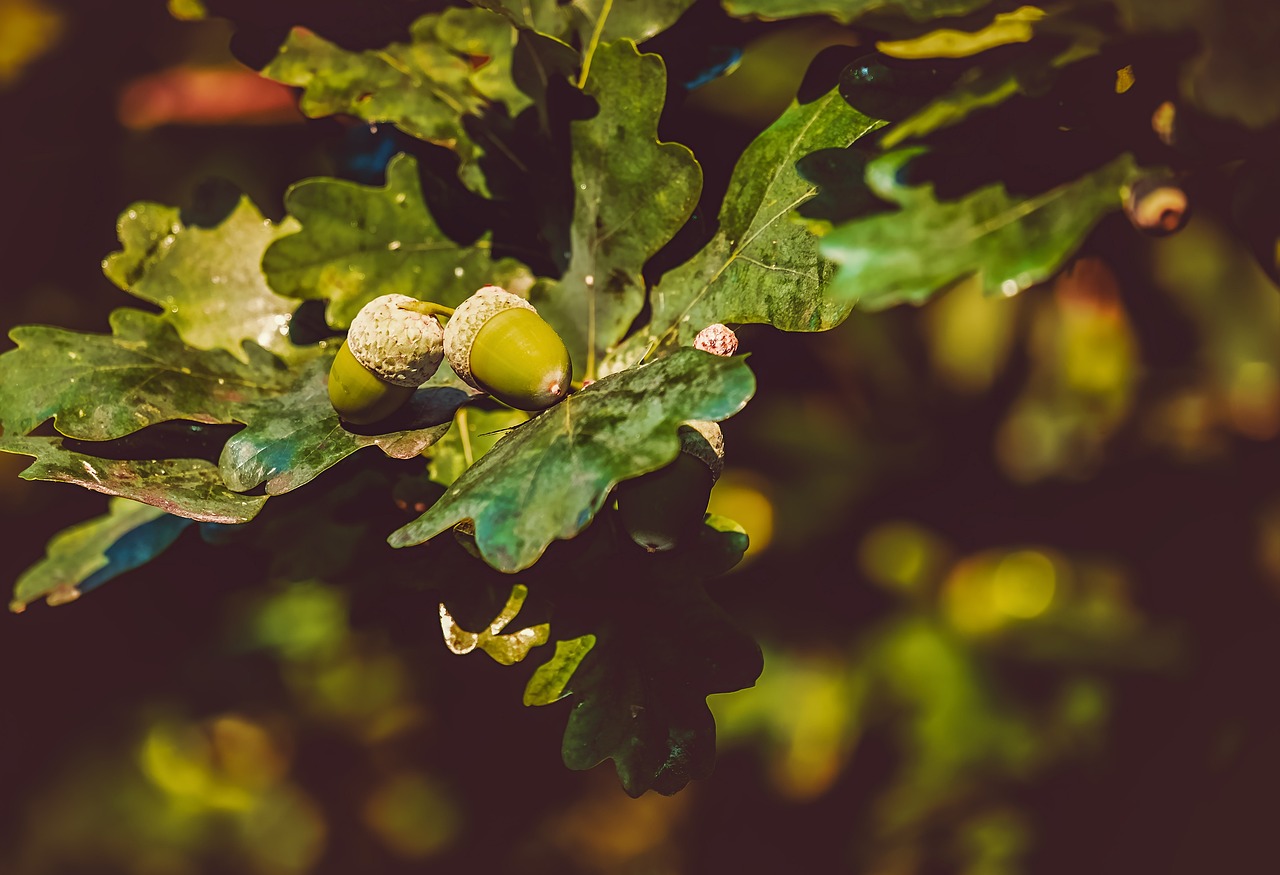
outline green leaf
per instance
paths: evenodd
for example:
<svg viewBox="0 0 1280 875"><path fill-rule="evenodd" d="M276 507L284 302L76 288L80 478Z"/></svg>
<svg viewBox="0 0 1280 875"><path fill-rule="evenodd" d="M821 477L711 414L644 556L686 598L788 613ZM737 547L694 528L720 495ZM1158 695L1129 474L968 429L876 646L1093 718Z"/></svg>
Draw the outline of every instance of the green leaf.
<svg viewBox="0 0 1280 875"><path fill-rule="evenodd" d="M105 459L65 449L62 439L51 437L26 437L6 435L0 438L0 452L34 456L37 460L18 475L23 479L73 483L98 492L121 497L159 508L173 515L205 522L242 523L252 519L267 500L267 496L247 496L232 491L224 484L216 466L202 459L178 459L135 461Z"/></svg>
<svg viewBox="0 0 1280 875"><path fill-rule="evenodd" d="M596 637L590 633L572 639L557 641L553 657L538 667L528 682L523 697L523 704L527 706L546 705L559 700L570 694L567 685L582 661L595 645Z"/></svg>
<svg viewBox="0 0 1280 875"><path fill-rule="evenodd" d="M327 376L335 351L330 350L321 358L309 364L290 391L268 401L247 405L241 411L246 427L226 441L219 464L223 479L232 490L246 491L264 484L268 495L282 494L302 486L361 448L375 445L391 458L406 459L418 455L447 432L456 409L470 397L467 392L435 382L417 390L406 405L394 415L359 434L343 426L328 397Z"/></svg>
<svg viewBox="0 0 1280 875"><path fill-rule="evenodd" d="M169 547L191 521L170 515L155 507L119 498L110 501L108 513L65 529L49 541L45 558L28 569L18 579L9 608L16 613L43 596L50 605L64 604L116 576L143 564Z"/></svg>
<svg viewBox="0 0 1280 875"><path fill-rule="evenodd" d="M565 686L557 692L555 686L568 664L548 669L547 688L536 692L545 697L570 694L576 697L565 732L562 751L565 764L572 769L588 769L610 758L627 793L635 798L651 789L667 796L711 772L715 753L715 723L705 701L708 695L751 687L763 668L761 649L707 596L699 581L681 572L678 564L662 561L650 563L637 559L622 583L597 604L602 613L591 623L596 643L582 658Z"/></svg>
<svg viewBox="0 0 1280 875"><path fill-rule="evenodd" d="M430 462L428 468L431 480L443 486L449 486L490 449L511 429L528 420L528 413L508 408L489 410L463 407L458 410L453 428L429 449Z"/></svg>
<svg viewBox="0 0 1280 875"><path fill-rule="evenodd" d="M694 0L646 0L640 3L633 0L573 0L569 4L553 0L469 0L474 5L500 13L519 26L567 41L575 32L584 48L596 43L625 39L641 42L670 27L692 4Z"/></svg>
<svg viewBox="0 0 1280 875"><path fill-rule="evenodd" d="M1034 33L1033 24L1045 18L1045 10L1032 6L1023 6L1010 12L997 13L989 24L974 32L946 28L936 30L914 39L877 42L876 50L892 57L910 59L947 57L952 58L968 57L999 46L1030 41Z"/></svg>
<svg viewBox="0 0 1280 875"><path fill-rule="evenodd" d="M523 660L533 648L544 644L549 640L550 628L549 623L543 623L514 632L503 634L503 630L516 618L528 594L528 587L517 583L512 588L508 601L499 614L492 620L487 628L478 633L463 630L452 617L444 602L440 603L440 617L442 632L446 646L455 654L464 655L478 648L489 654L494 660L503 665L513 665Z"/></svg>
<svg viewBox="0 0 1280 875"><path fill-rule="evenodd" d="M644 305L645 284L641 272L644 265L685 223L697 203L702 181L700 168L687 146L657 141L657 128L666 92L665 68L659 55L641 55L632 42L621 41L603 46L596 52L584 90L599 102L599 112L592 118L571 124L572 169L575 192L570 265L561 280L539 281L529 297L565 341L576 369L587 378L595 377L596 362L621 340Z"/></svg>
<svg viewBox="0 0 1280 875"><path fill-rule="evenodd" d="M836 228L822 240L822 253L840 265L831 293L869 309L881 309L905 302L921 304L942 288L971 275L978 275L985 293L1011 295L1051 276L1080 244L1087 233L1102 216L1121 205L1121 189L1135 173L1133 159L1126 154L1082 178L1033 197L1012 197L999 184L982 188L953 203L936 201L931 186L903 187L896 180L898 170L921 150L903 150L880 157L868 166L867 181L879 195L900 205L901 210L854 221Z"/></svg>
<svg viewBox="0 0 1280 875"><path fill-rule="evenodd" d="M277 395L288 386L291 376L280 361L253 343L244 343L245 362L222 350L201 351L185 346L164 318L133 309L119 309L110 314L111 335L84 334L46 326L18 326L9 334L19 347L0 356L0 420L9 434L25 434L53 416L55 426L63 435L86 440L110 440L156 423L178 419L207 423L238 422L243 405Z"/></svg>
<svg viewBox="0 0 1280 875"><path fill-rule="evenodd" d="M491 282L520 294L532 284L532 276L514 259L491 260L487 239L463 246L446 237L430 214L423 199L416 161L401 153L388 164L386 186L377 188L323 177L305 180L291 187L285 197L286 210L301 223L301 231L278 240L267 249L262 264L272 288L285 295L328 300L328 323L345 328L364 304L382 294L400 293L454 307L478 288Z"/></svg>
<svg viewBox="0 0 1280 875"><path fill-rule="evenodd" d="M725 0L724 5L729 14L741 17L748 16L775 20L814 15L828 15L843 23L851 23L869 13L901 13L916 21L927 21L937 18L962 16L987 6L992 0Z"/></svg>
<svg viewBox="0 0 1280 875"><path fill-rule="evenodd" d="M243 196L235 210L214 229L183 225L178 209L152 203L133 204L120 218L116 230L124 249L107 257L103 272L121 289L160 306L188 345L201 349L222 349L247 362L242 343L248 339L286 359L307 354L288 340L288 324L298 302L273 293L267 284L261 268L262 254L272 241L297 229L290 219L278 225L268 222L248 198Z"/></svg>
<svg viewBox="0 0 1280 875"><path fill-rule="evenodd" d="M818 149L845 147L881 124L852 109L834 90L808 104L795 103L748 147L735 168L719 217L718 234L691 260L666 274L650 295L653 314L649 326L631 337L611 358L607 370L633 363L652 345L688 344L708 324L766 322L787 331L817 331L831 328L846 317L852 305L823 295L833 268L818 254L818 238L808 229L790 219L791 213L815 195L817 189L797 173L796 160Z"/></svg>
<svg viewBox="0 0 1280 875"><path fill-rule="evenodd" d="M755 379L741 357L725 359L689 349L598 381L506 435L422 516L393 533L388 541L397 548L422 543L465 519L474 520L476 546L487 563L501 571L512 572L531 566L553 540L571 538L586 527L617 482L658 468L674 459L678 451L677 427L686 420L722 420L740 410L754 393Z"/></svg>
<svg viewBox="0 0 1280 875"><path fill-rule="evenodd" d="M455 150L466 165L477 160L482 150L465 131L463 117L479 117L492 102L511 102L511 115L529 101L515 87L509 70L517 33L505 18L485 10L472 8L425 15L412 24L410 43L393 43L381 49L357 52L346 50L305 29L294 29L277 55L261 72L270 79L303 89L299 108L312 119L335 114L351 115L372 123L390 122L411 135ZM485 59L477 67L474 59Z"/></svg>

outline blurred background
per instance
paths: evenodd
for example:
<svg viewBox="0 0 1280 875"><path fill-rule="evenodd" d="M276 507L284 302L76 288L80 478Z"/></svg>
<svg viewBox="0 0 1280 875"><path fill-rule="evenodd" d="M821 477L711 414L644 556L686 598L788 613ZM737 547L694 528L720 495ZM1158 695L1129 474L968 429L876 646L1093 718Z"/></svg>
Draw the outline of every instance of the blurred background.
<svg viewBox="0 0 1280 875"><path fill-rule="evenodd" d="M1273 674L1280 661L1280 295L1221 222L1211 191L1184 232L1152 243L1117 217L1102 223L1064 276L1009 300L987 300L964 284L923 308L855 316L824 336L785 335L752 325L739 332L761 386L751 406L725 425L730 462L710 508L742 522L754 539L748 559L711 592L763 645L766 668L756 689L713 698L721 751L714 776L673 797L627 798L606 764L584 774L563 768L558 747L568 705L529 710L520 704L524 677L477 654L453 657L441 643L435 604L421 592L352 592L329 581L278 575L261 556L206 547L192 531L162 558L71 605L0 616L0 873L160 875L444 872L465 868L542 873L848 872L887 875L1118 872L1276 872L1280 859L1271 834L1280 766ZM177 20L160 2L0 0L0 328L35 322L103 332L111 308L136 305L101 276L100 260L116 247L114 219L135 200L189 205L209 178L230 180L275 219L287 184L313 174L361 175L353 157L383 148L376 132L298 117L289 94L233 61L225 22ZM669 106L661 134L694 148L715 205L737 153L790 102L810 57L851 35L823 22L799 21L753 37L737 69ZM104 511L107 499L69 486L18 480L27 458L0 455L0 580L8 587L58 529Z"/></svg>

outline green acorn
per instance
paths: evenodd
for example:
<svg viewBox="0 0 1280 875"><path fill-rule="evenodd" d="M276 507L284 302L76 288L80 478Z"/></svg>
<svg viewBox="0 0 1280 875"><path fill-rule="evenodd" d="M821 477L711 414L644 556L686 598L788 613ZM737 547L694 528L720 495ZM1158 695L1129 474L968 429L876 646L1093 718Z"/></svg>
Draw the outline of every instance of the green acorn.
<svg viewBox="0 0 1280 875"><path fill-rule="evenodd" d="M622 525L632 539L650 553L671 550L696 533L704 518L711 491L723 468L724 439L720 428L716 422L692 421L679 427L680 451L676 459L665 467L619 484L616 491L617 506Z"/></svg>
<svg viewBox="0 0 1280 875"><path fill-rule="evenodd" d="M444 347L451 366L463 381L514 408L529 411L543 410L564 399L568 394L572 377L572 365L564 342L527 301L496 286L484 286L460 305L450 318L444 332Z"/></svg>
<svg viewBox="0 0 1280 875"><path fill-rule="evenodd" d="M344 421L358 425L374 423L392 414L408 401L415 389L434 375L443 357L443 329L432 313L434 306L404 295L390 294L372 300L362 308L353 320L346 340L340 348L330 369L328 391L332 405Z"/></svg>

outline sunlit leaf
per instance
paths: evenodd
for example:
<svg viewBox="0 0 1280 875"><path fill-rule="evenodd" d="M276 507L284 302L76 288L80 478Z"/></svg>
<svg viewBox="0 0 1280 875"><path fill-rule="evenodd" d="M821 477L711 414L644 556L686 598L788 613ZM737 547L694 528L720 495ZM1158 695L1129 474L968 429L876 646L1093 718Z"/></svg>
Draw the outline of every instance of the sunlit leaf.
<svg viewBox="0 0 1280 875"><path fill-rule="evenodd" d="M268 78L303 89L299 106L306 115L315 118L342 113L373 123L389 122L413 136L454 149L466 164L476 160L483 149L467 133L463 118L478 118L491 102L507 103L512 116L529 101L516 88L511 76L511 57L518 33L504 17L473 7L425 15L412 24L409 43L392 43L384 48L360 52L349 51L303 28L294 29L278 54L262 71Z"/></svg>
<svg viewBox="0 0 1280 875"><path fill-rule="evenodd" d="M267 249L262 264L272 288L284 295L329 300L327 322L336 327L346 327L364 304L382 294L399 293L453 307L483 285L496 284L521 294L533 280L519 263L509 259L493 262L486 239L465 246L447 238L426 208L414 158L402 154L391 159L385 187L372 187L329 178L307 179L292 186L284 198L288 212L301 223L302 231L279 239Z"/></svg>
<svg viewBox="0 0 1280 875"><path fill-rule="evenodd" d="M893 58L957 58L971 56L999 46L1029 41L1034 33L1033 24L1045 17L1045 10L1032 6L1023 6L1010 12L997 13L989 24L976 31L965 31L947 28L936 30L914 39L877 42L876 49Z"/></svg>
<svg viewBox="0 0 1280 875"><path fill-rule="evenodd" d="M527 683L522 702L527 706L550 704L570 694L567 685L580 664L596 643L595 635L587 634L572 639L556 641L554 654L552 658L538 667Z"/></svg>
<svg viewBox="0 0 1280 875"><path fill-rule="evenodd" d="M818 254L818 237L790 218L791 213L815 195L817 189L796 172L796 160L818 149L845 147L881 123L856 112L834 90L808 104L795 103L750 145L736 165L719 217L719 231L694 258L666 274L650 295L653 316L647 328L632 336L611 359L610 369L633 362L653 345L689 344L701 329L714 322L735 323L766 322L789 332L831 329L848 315L850 304L823 295L833 267Z"/></svg>
<svg viewBox="0 0 1280 875"><path fill-rule="evenodd" d="M939 202L934 198L931 186L905 187L897 181L898 170L919 151L903 150L880 157L867 168L867 181L880 196L901 205L898 211L852 221L833 230L822 241L822 253L840 266L830 289L834 295L868 309L880 309L900 303L923 303L939 290L967 276L978 275L985 293L1011 295L1051 276L1074 251L1099 218L1120 206L1122 188L1135 172L1133 160L1127 154L1073 182L1030 197L1014 197L998 185L980 189L955 202Z"/></svg>
<svg viewBox="0 0 1280 875"><path fill-rule="evenodd" d="M444 603L440 603L440 622L445 643L451 652L461 655L468 653L478 648L489 654L494 660L503 665L513 665L523 660L533 648L546 643L550 634L549 624L543 623L508 633L503 631L518 615L528 594L528 587L516 583L502 611L489 623L488 627L477 633L462 629L454 619Z"/></svg>
<svg viewBox="0 0 1280 875"><path fill-rule="evenodd" d="M288 324L298 301L275 294L267 285L261 266L263 252L273 240L298 229L291 219L277 225L266 220L248 197L242 197L234 211L213 229L184 225L178 209L152 203L133 204L120 218L116 230L124 249L107 257L103 272L121 289L160 306L188 345L201 349L222 349L247 362L242 346L246 339L287 358L302 352L288 341Z"/></svg>
<svg viewBox="0 0 1280 875"><path fill-rule="evenodd" d="M620 39L641 42L670 27L692 4L694 0L646 0L640 3L633 0L572 0L568 3L557 0L469 0L474 5L500 13L518 26L567 40L575 33L583 46L589 46L594 42L609 42Z"/></svg>
<svg viewBox="0 0 1280 875"><path fill-rule="evenodd" d="M65 603L121 574L141 566L168 548L192 521L170 515L155 507L122 499L112 499L107 514L69 527L49 540L46 557L22 573L16 584L10 609L18 613L31 603L44 596L51 605Z"/></svg>
<svg viewBox="0 0 1280 875"><path fill-rule="evenodd" d="M185 346L164 318L128 308L111 313L112 335L84 334L46 326L20 326L9 333L19 347L0 356L0 420L9 434L25 434L51 417L61 434L85 440L110 440L159 422L181 419L204 423L238 422L242 405L277 395L286 388L291 378L283 363L251 342L244 345L245 362L222 350L201 351Z"/></svg>
<svg viewBox="0 0 1280 875"><path fill-rule="evenodd" d="M443 486L449 486L490 449L510 430L528 420L528 413L508 408L489 410L464 407L459 409L453 426L444 437L430 447L428 468L431 480Z"/></svg>
<svg viewBox="0 0 1280 875"><path fill-rule="evenodd" d="M701 170L687 146L657 141L657 129L666 90L665 66L657 55L641 55L630 41L603 45L595 54L585 90L599 102L600 110L593 118L571 123L572 161L575 203L571 237L572 258L562 279L539 282L529 297L566 342L576 369L593 378L597 361L621 340L643 306L645 289L641 268L685 223L697 202L701 186Z"/></svg>
<svg viewBox="0 0 1280 875"><path fill-rule="evenodd" d="M245 491L264 484L267 494L281 494L305 485L321 473L363 447L376 446L392 458L413 458L448 432L455 410L470 396L453 386L431 384L419 389L405 406L387 419L356 433L342 424L328 397L327 378L333 351L308 365L294 386L284 394L264 403L244 405L242 412L246 427L226 441L219 464L224 481L235 491Z"/></svg>
<svg viewBox="0 0 1280 875"><path fill-rule="evenodd" d="M34 456L37 460L19 474L22 479L73 483L98 492L121 497L156 507L170 514L204 522L241 523L253 519L268 497L243 495L226 488L215 464L199 459L177 459L138 461L105 459L65 449L61 438L6 436L0 437L0 452Z"/></svg>
<svg viewBox="0 0 1280 875"><path fill-rule="evenodd" d="M783 19L814 15L828 15L843 23L850 23L869 13L901 13L917 21L926 21L938 18L961 16L977 10L989 4L992 0L725 0L724 5L731 14L738 16L750 16L768 19Z"/></svg>
<svg viewBox="0 0 1280 875"><path fill-rule="evenodd" d="M388 539L394 547L423 543L463 520L474 520L476 546L487 563L502 571L514 572L532 565L553 540L571 538L587 526L617 482L658 468L672 460L678 452L677 427L686 420L721 420L740 410L754 392L755 380L742 358L723 359L690 349L599 381L509 433L459 479L431 509Z"/></svg>

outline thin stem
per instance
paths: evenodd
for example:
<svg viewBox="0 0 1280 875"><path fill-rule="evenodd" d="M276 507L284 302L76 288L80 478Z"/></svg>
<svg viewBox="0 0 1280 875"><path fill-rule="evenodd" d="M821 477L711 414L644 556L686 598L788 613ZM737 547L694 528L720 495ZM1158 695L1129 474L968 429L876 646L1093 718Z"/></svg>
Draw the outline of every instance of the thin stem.
<svg viewBox="0 0 1280 875"><path fill-rule="evenodd" d="M468 468L472 466L474 462L474 455L469 433L467 409L465 406L458 409L457 414L457 424L462 445L464 460Z"/></svg>
<svg viewBox="0 0 1280 875"><path fill-rule="evenodd" d="M576 86L581 90L585 88L585 84L587 80L592 59L600 41L605 22L612 8L613 0L605 0L601 13L596 23L590 40L584 55L583 67Z"/></svg>
<svg viewBox="0 0 1280 875"><path fill-rule="evenodd" d="M427 301L414 301L399 304L398 306L402 309L408 310L430 316L443 317L447 319L453 315L456 309Z"/></svg>

